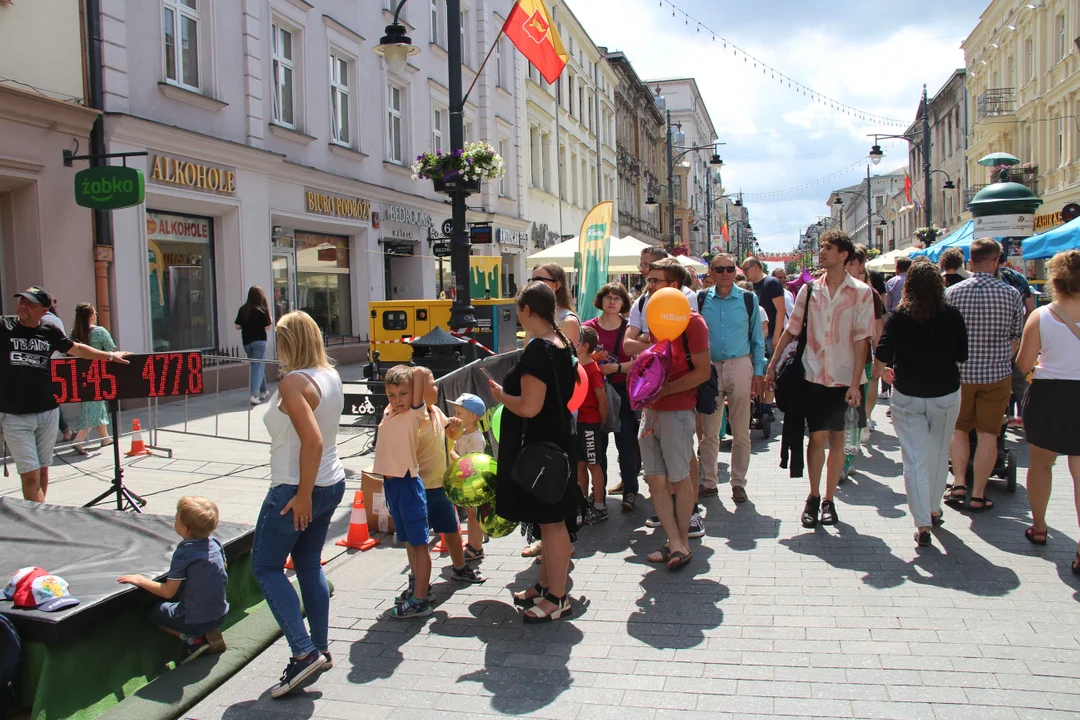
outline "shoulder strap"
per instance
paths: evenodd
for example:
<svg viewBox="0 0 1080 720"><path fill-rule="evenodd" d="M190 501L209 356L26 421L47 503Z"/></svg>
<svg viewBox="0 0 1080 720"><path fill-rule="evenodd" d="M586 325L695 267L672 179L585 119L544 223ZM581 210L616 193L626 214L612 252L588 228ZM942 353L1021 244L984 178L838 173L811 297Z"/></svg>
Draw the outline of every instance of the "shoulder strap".
<svg viewBox="0 0 1080 720"><path fill-rule="evenodd" d="M1067 327L1078 340L1080 340L1080 327L1069 317L1057 303L1051 303L1048 307L1051 313Z"/></svg>
<svg viewBox="0 0 1080 720"><path fill-rule="evenodd" d="M752 341L753 330L755 315L754 310L754 306L757 302L756 294L744 291L743 298L744 303L748 316L748 341Z"/></svg>
<svg viewBox="0 0 1080 720"><path fill-rule="evenodd" d="M704 306L705 301L707 297L708 289L702 289L697 292L697 309L700 315Z"/></svg>
<svg viewBox="0 0 1080 720"><path fill-rule="evenodd" d="M613 352L617 359L621 346L622 348L623 339L629 323L627 319L623 319L617 334L615 345Z"/></svg>
<svg viewBox="0 0 1080 720"><path fill-rule="evenodd" d="M637 308L639 312L643 311L644 305L648 297L648 294L643 294L638 301L638 308Z"/></svg>

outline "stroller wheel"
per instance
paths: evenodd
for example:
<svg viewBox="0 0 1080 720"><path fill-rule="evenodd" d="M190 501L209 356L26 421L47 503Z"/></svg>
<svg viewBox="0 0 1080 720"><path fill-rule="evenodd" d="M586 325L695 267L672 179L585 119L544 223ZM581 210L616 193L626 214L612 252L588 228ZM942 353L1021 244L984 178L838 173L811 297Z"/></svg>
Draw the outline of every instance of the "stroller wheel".
<svg viewBox="0 0 1080 720"><path fill-rule="evenodd" d="M1015 454L1012 450L1008 450L1006 456L1006 488L1008 492L1013 493L1016 491L1017 483L1017 462Z"/></svg>

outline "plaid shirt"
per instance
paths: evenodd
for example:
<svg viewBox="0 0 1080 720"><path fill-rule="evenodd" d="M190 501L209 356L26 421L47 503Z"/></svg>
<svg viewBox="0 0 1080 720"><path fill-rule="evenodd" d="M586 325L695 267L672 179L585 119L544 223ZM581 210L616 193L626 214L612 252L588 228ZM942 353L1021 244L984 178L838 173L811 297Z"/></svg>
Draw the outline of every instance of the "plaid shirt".
<svg viewBox="0 0 1080 720"><path fill-rule="evenodd" d="M987 273L974 273L970 278L951 287L946 292L946 300L962 313L967 327L969 348L968 360L960 365L961 384L992 384L1012 375L1012 358L1011 342L1021 339L1024 322L1024 309L1019 293L1007 283Z"/></svg>

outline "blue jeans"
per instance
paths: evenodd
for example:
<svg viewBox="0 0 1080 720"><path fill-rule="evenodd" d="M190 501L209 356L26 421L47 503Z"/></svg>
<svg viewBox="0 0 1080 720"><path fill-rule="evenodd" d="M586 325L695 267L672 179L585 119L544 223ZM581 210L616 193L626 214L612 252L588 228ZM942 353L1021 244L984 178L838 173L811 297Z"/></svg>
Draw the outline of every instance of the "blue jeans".
<svg viewBox="0 0 1080 720"><path fill-rule="evenodd" d="M621 398L620 431L615 434L615 441L618 452L618 461L623 489L623 494L639 492L638 474L641 467L639 448L637 439L639 420L631 407L625 383L613 383L613 386ZM607 457L609 434L603 432L601 443L601 464L606 482L607 476Z"/></svg>
<svg viewBox="0 0 1080 720"><path fill-rule="evenodd" d="M925 398L906 396L894 388L891 401L892 419L901 448L905 484L909 507L916 527L931 527L931 513L941 512L941 502L948 476L949 448L960 407L960 391L939 397Z"/></svg>
<svg viewBox="0 0 1080 720"><path fill-rule="evenodd" d="M325 650L328 646L329 603L330 599L329 587L320 563L322 550L333 514L343 498L345 487L344 480L332 486L312 488L312 520L304 531L294 530L292 511L282 516L281 511L296 494L297 485L278 485L271 488L264 500L256 526L252 554L253 574L289 644L294 657L304 656L315 649ZM284 571L284 564L291 553L311 634L305 628L298 597Z"/></svg>
<svg viewBox="0 0 1080 720"><path fill-rule="evenodd" d="M266 392L267 386L265 379L265 364L261 362L254 362L250 364L250 394L255 397L261 392ZM261 340L244 345L244 349L248 358L260 360L265 358L267 341Z"/></svg>

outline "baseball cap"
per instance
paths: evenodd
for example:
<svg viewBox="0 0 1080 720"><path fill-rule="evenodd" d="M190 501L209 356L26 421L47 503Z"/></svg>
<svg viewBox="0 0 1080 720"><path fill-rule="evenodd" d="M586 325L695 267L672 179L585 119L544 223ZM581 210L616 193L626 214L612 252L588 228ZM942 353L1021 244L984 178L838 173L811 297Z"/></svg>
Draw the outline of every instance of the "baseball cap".
<svg viewBox="0 0 1080 720"><path fill-rule="evenodd" d="M53 612L68 608L79 604L79 600L71 596L68 590L68 583L59 576L46 574L35 578L30 582L30 592L33 603L32 607L36 606L37 610L45 612Z"/></svg>
<svg viewBox="0 0 1080 720"><path fill-rule="evenodd" d="M36 286L32 286L25 291L15 294L15 297L25 297L29 302L39 304L47 307L51 305L52 297L47 291L40 287Z"/></svg>
<svg viewBox="0 0 1080 720"><path fill-rule="evenodd" d="M14 600L21 584L25 578L27 587L34 578L49 574L46 570L42 568L34 566L20 568L8 582L3 591L3 598L9 600ZM28 593L29 589L24 592Z"/></svg>
<svg viewBox="0 0 1080 720"><path fill-rule="evenodd" d="M486 406L483 400L479 397L473 394L467 393L463 393L455 400L448 403L453 406L457 405L474 414L482 417L486 412Z"/></svg>

